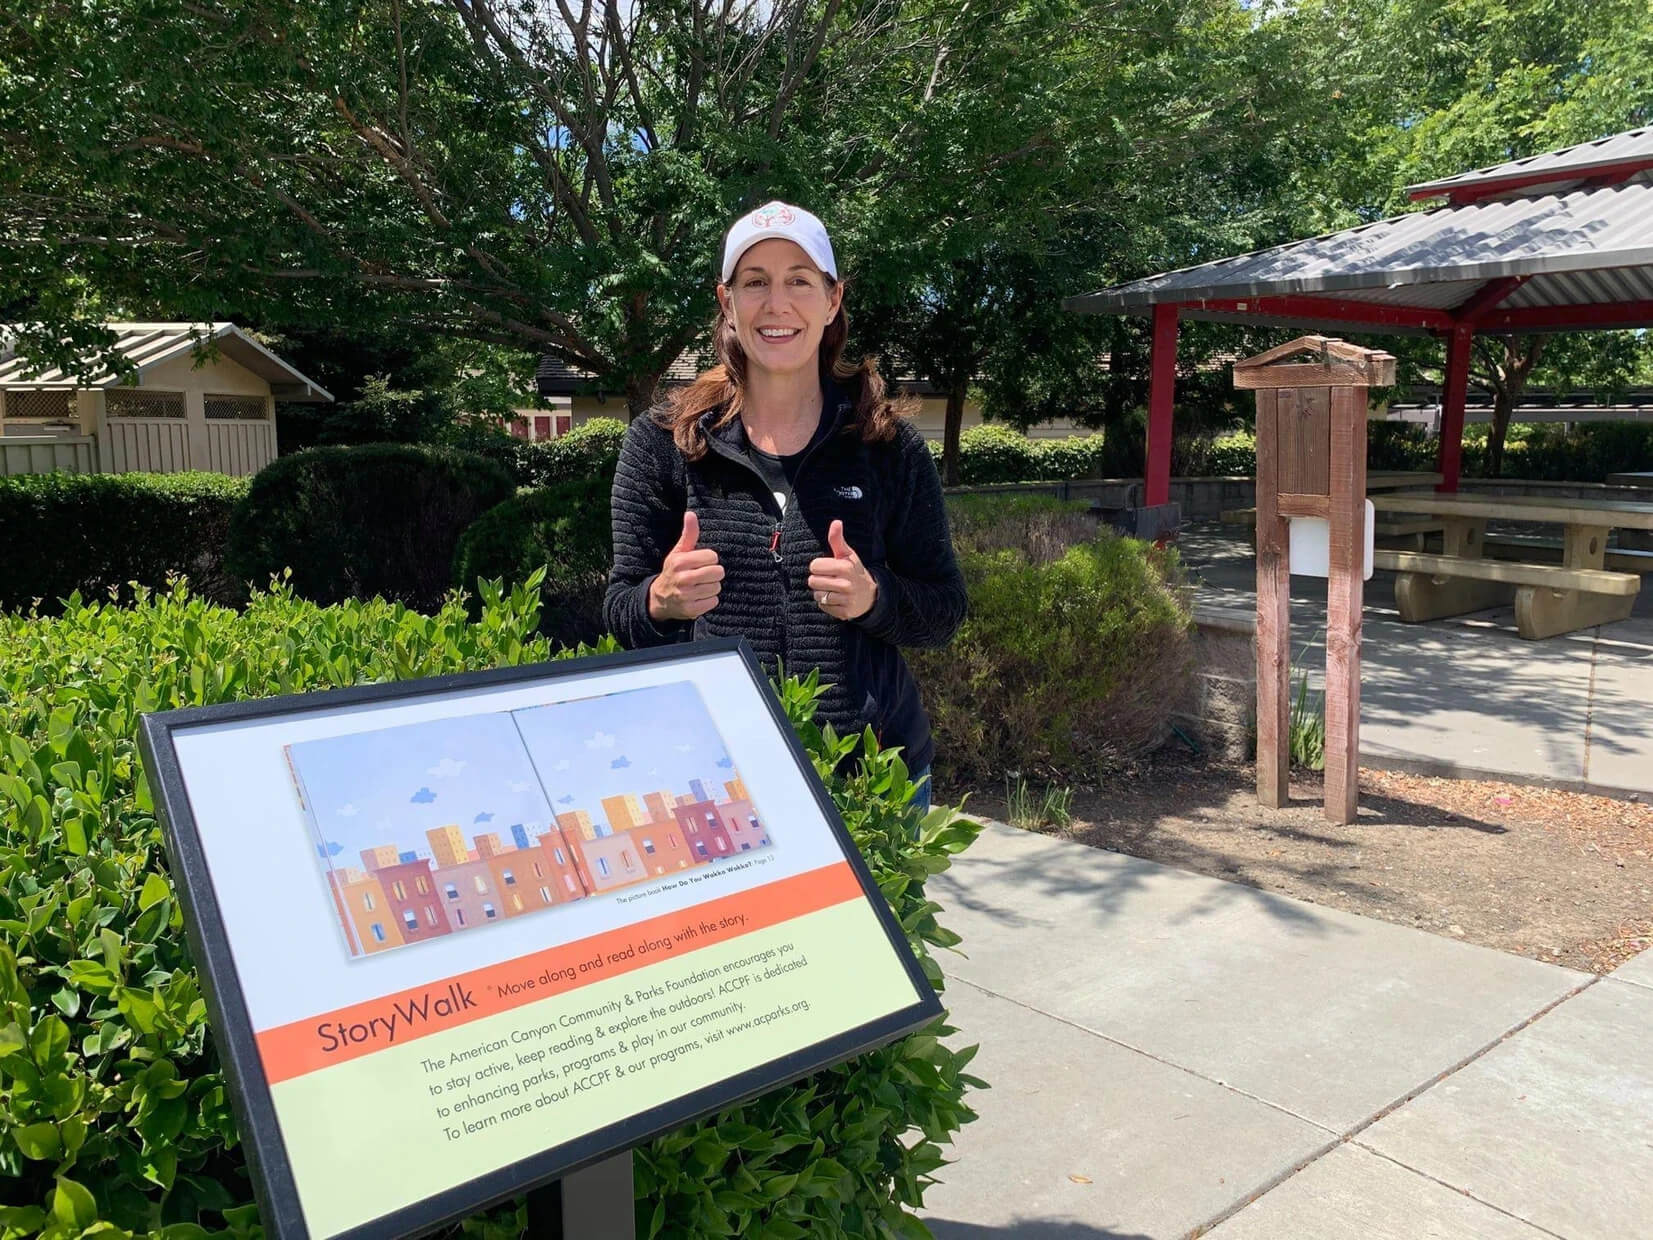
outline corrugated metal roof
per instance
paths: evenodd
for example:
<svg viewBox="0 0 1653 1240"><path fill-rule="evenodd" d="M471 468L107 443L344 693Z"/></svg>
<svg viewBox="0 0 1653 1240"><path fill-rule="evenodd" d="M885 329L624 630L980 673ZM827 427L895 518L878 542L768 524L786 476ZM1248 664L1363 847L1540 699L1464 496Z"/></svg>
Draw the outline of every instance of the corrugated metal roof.
<svg viewBox="0 0 1653 1240"><path fill-rule="evenodd" d="M1147 278L1063 300L1065 309L1104 313L1147 309L1155 303L1334 293L1342 297L1417 308L1448 309L1463 303L1484 281L1506 276L1533 276L1507 300L1507 305L1557 305L1653 298L1653 180L1644 174L1625 183L1561 193L1475 201L1395 216L1366 225Z"/></svg>
<svg viewBox="0 0 1653 1240"><path fill-rule="evenodd" d="M106 325L116 334L115 350L138 370L141 387L143 370L191 351L211 340L224 355L271 383L273 394L283 400L306 402L332 402L332 395L230 323L144 322L112 322ZM120 380L114 371L105 370L84 381L56 367L38 371L12 347L12 336L0 326L0 388L67 388L115 386Z"/></svg>
<svg viewBox="0 0 1653 1240"><path fill-rule="evenodd" d="M1407 187L1409 193L1441 192L1553 172L1565 176L1576 177L1593 169L1612 166L1643 159L1653 160L1653 128L1642 128L1552 151Z"/></svg>

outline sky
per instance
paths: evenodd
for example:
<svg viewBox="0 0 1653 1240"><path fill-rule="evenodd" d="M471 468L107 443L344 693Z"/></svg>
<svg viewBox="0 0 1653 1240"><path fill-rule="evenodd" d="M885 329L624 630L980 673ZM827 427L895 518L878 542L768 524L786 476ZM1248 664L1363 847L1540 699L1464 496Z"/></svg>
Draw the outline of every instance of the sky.
<svg viewBox="0 0 1653 1240"><path fill-rule="evenodd" d="M523 736L559 813L576 808L588 809L595 821L602 821L601 801L604 797L669 790L675 795L688 793L691 779L701 779L721 797L724 783L738 774L710 715L693 683L682 681L514 712Z"/></svg>
<svg viewBox="0 0 1653 1240"><path fill-rule="evenodd" d="M457 824L469 846L478 834L494 832L509 846L511 825L522 822L533 836L545 830L556 813L583 808L600 823L602 797L669 789L674 795L688 793L690 779L704 779L717 793L737 773L697 690L690 682L673 683L530 709L427 722L294 744L289 750L309 798L320 850L341 866L359 866L361 850L383 844L428 855L427 829Z"/></svg>

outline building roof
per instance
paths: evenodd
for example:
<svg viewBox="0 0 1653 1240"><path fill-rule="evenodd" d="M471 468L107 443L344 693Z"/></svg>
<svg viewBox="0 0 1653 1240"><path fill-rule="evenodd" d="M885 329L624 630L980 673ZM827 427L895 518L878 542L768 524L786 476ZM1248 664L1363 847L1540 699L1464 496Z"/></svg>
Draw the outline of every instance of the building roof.
<svg viewBox="0 0 1653 1240"><path fill-rule="evenodd" d="M1407 187L1413 200L1446 194L1456 199L1498 192L1511 193L1542 187L1547 190L1570 188L1587 179L1595 179L1623 165L1653 158L1653 128L1642 128L1584 143Z"/></svg>
<svg viewBox="0 0 1653 1240"><path fill-rule="evenodd" d="M594 372L570 364L561 358L551 354L543 354L538 361L536 372L536 385L540 396L573 395L599 391ZM712 364L709 356L698 349L692 348L681 353L668 368L662 381L663 385L674 386L692 382L701 371Z"/></svg>
<svg viewBox="0 0 1653 1240"><path fill-rule="evenodd" d="M335 397L231 323L141 322L112 322L105 325L117 335L115 350L135 367L139 373L212 342L223 355L269 382L275 398L287 402L331 403ZM9 335L0 327L0 388L53 388L114 387L122 381L114 371L105 371L84 380L55 367L36 372L30 363L14 351Z"/></svg>
<svg viewBox="0 0 1653 1240"><path fill-rule="evenodd" d="M1068 310L1102 313L1142 312L1157 304L1175 303L1181 317L1292 325L1357 321L1385 331L1442 331L1472 315L1477 331L1564 330L1583 326L1630 327L1653 325L1653 130L1639 130L1414 188L1420 194L1454 194L1458 186L1475 186L1482 192L1434 207L1319 236L1141 279L1063 300Z"/></svg>

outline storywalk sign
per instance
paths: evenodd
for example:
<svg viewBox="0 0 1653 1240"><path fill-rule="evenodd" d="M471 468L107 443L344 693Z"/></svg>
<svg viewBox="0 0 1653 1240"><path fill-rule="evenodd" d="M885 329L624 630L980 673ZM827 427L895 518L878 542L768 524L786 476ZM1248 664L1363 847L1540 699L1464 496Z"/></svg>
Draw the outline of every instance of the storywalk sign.
<svg viewBox="0 0 1653 1240"><path fill-rule="evenodd" d="M256 1179L265 1226L277 1237L404 1236L452 1219L914 1030L940 1014L940 1005L746 645L727 641L148 715L140 743Z"/></svg>

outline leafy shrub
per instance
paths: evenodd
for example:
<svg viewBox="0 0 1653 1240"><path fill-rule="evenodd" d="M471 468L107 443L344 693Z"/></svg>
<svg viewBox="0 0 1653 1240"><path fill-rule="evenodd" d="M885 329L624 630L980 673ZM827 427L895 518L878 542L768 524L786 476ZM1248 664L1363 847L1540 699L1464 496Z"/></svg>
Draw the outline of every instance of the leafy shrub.
<svg viewBox="0 0 1653 1240"><path fill-rule="evenodd" d="M944 651L914 652L913 663L935 732L938 766L967 779L996 780L1007 770L1087 773L1154 748L1168 735L1170 706L1182 696L1191 667L1191 611L1175 552L1106 532L1043 561L1026 549L961 550L960 559L969 594L969 613L954 643Z"/></svg>
<svg viewBox="0 0 1653 1240"><path fill-rule="evenodd" d="M241 615L191 596L180 586L124 609L73 600L59 619L0 615L0 1099L0 1232L4 1237L155 1234L166 1240L197 1240L207 1230L248 1240L258 1223L240 1141L162 852L161 837L134 745L138 712L546 660L549 644L535 636L539 582L530 580L507 596L490 586L477 623L452 598L431 617L379 600L323 608L297 599L285 586L254 597ZM636 1153L642 1235L892 1236L914 1234L905 1210L916 1205L946 1143L971 1114L963 1102L969 1051L953 1052L936 1039L952 1031L942 1025L662 1138ZM958 941L936 923L922 884L973 838L975 828L944 808L926 817L915 841L911 785L897 755L869 753L864 772L847 781L832 773L842 755L865 742L823 734L811 721L819 685L792 681L782 688L786 707L933 982L941 979L929 949ZM466 1226L488 1235L520 1216L520 1203Z"/></svg>
<svg viewBox="0 0 1653 1240"><path fill-rule="evenodd" d="M461 440L462 446L494 460L506 468L519 487L535 487L588 478L612 480L626 431L626 423L612 418L593 418L555 439L532 442L516 439L501 433L468 436Z"/></svg>
<svg viewBox="0 0 1653 1240"><path fill-rule="evenodd" d="M172 474L38 474L0 478L0 533L6 545L0 560L0 609L27 607L37 598L48 611L76 590L85 598L134 582L160 588L171 574L188 574L198 591L218 601L231 602L243 593L221 564L232 509L247 494L248 480L215 473L192 472Z"/></svg>
<svg viewBox="0 0 1653 1240"><path fill-rule="evenodd" d="M1079 436L1033 441L1037 474L1036 480L1064 480L1103 477L1105 436L1098 434Z"/></svg>
<svg viewBox="0 0 1653 1240"><path fill-rule="evenodd" d="M965 430L960 439L960 479L965 484L985 484L1021 481L1035 478L1037 456L1032 441L1008 426L991 423Z"/></svg>
<svg viewBox="0 0 1653 1240"><path fill-rule="evenodd" d="M510 584L526 581L537 569L543 573L541 632L563 646L594 640L603 632L602 603L612 556L609 504L611 484L604 478L586 478L520 494L489 510L463 533L454 560L454 584L465 591L476 590L478 579L498 579Z"/></svg>
<svg viewBox="0 0 1653 1240"><path fill-rule="evenodd" d="M949 518L954 544L959 551L990 552L1008 549L1018 551L1037 564L1057 558L1073 545L1090 540L1098 532L1098 519L1085 501L1064 500L1048 495L1011 494L957 495L948 498Z"/></svg>
<svg viewBox="0 0 1653 1240"><path fill-rule="evenodd" d="M512 495L511 481L501 466L470 453L418 445L373 445L311 449L278 459L255 476L246 499L236 507L230 527L227 561L234 572L259 584L289 568L292 588L301 596L324 604L379 595L425 611L439 606L450 585L453 558L460 534L480 515Z"/></svg>

